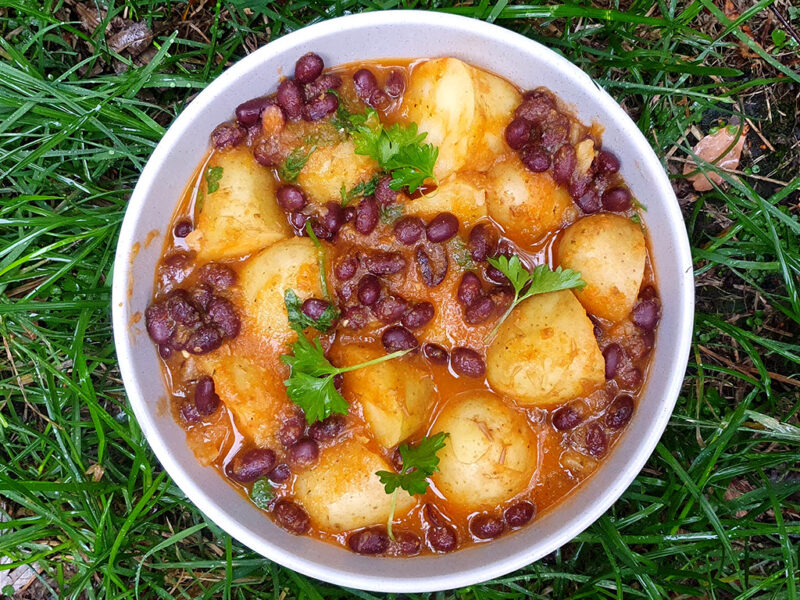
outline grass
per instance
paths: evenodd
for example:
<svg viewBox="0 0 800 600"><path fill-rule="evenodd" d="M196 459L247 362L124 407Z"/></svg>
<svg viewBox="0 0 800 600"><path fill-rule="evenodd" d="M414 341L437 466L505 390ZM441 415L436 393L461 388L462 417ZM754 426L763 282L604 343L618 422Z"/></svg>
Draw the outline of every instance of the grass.
<svg viewBox="0 0 800 600"><path fill-rule="evenodd" d="M112 0L100 24L82 23L76 1L3 0L0 9L0 389L0 554L11 560L0 569L37 564L38 578L19 598L374 598L305 578L253 554L206 520L162 471L131 416L117 370L109 320L110 276L117 232L138 173L167 126L193 95L230 63L259 45L311 22L362 10L413 7L453 12L496 22L549 45L586 70L627 109L665 162L683 209L695 259L698 310L689 369L677 407L660 445L632 486L599 521L553 555L496 581L435 595L439 598L797 598L800 575L800 301L797 291L800 270L798 68L800 16L789 1L633 0L621 5L574 1L557 4L474 3L377 1L243 0L198 3ZM696 194L680 174L698 134L733 116L753 122L739 176L707 193ZM109 43L103 29L119 27L119 17L144 21L155 31L152 49L143 61Z"/></svg>

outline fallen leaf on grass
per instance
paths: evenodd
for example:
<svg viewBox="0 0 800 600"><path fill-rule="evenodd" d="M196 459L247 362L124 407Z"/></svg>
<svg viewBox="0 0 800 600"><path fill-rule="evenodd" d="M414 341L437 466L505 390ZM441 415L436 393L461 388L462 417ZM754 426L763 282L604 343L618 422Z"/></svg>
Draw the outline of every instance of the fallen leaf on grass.
<svg viewBox="0 0 800 600"><path fill-rule="evenodd" d="M130 55L134 57L140 54L152 43L153 37L153 33L144 21L138 21L130 24L124 27L119 31L108 38L108 47L119 54L126 49Z"/></svg>
<svg viewBox="0 0 800 600"><path fill-rule="evenodd" d="M734 170L738 167L749 127L745 125L741 131L735 126L722 127L714 133L705 136L694 146L693 151L697 156L723 170ZM713 189L712 183L719 185L723 180L721 176L716 173L710 171L705 173L698 172L688 178L696 191L707 191ZM691 160L684 165L683 174L687 175L697 170L697 164Z"/></svg>

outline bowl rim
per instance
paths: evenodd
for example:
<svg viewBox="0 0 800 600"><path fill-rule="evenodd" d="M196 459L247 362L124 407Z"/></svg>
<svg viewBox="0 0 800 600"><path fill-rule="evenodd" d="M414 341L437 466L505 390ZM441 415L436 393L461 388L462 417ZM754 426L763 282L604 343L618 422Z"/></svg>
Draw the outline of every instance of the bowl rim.
<svg viewBox="0 0 800 600"><path fill-rule="evenodd" d="M240 542L264 556L300 573L336 585L372 591L414 593L438 591L471 585L504 575L539 559L547 552L522 552L463 571L433 576L398 580L368 573L353 574L286 551L258 533L249 530L230 520L226 511L191 478L180 462L168 451L156 429L137 386L125 309L132 266L131 251L138 241L134 237L138 216L145 204L156 168L172 149L188 123L203 113L210 98L237 78L266 54L279 55L300 43L311 43L316 37L374 26L401 25L430 25L432 18L445 29L492 38L501 36L533 51L547 54L558 70L583 83L605 110L613 114L617 124L636 147L636 154L649 169L655 184L674 198L670 182L657 156L639 129L612 97L577 66L540 43L494 24L454 14L415 10L389 10L343 16L307 26L268 43L225 70L190 102L169 127L148 160L131 195L118 238L112 284L112 323L119 366L127 396L144 436L164 468L190 500L212 521ZM630 485L652 454L666 427L679 394L689 354L693 325L694 303L693 271L688 237L682 228L683 235L677 235L676 259L684 276L681 282L684 292L679 298L680 329L675 334L678 360L670 375L669 384L662 392L660 409L634 454L591 507L550 536L549 552L568 542L602 516ZM672 228L684 222L676 199L665 207Z"/></svg>

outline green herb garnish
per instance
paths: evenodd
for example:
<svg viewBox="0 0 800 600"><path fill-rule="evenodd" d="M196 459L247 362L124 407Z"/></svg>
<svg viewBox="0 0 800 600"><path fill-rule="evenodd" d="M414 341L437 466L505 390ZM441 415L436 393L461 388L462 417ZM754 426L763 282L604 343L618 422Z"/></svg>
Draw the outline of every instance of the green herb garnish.
<svg viewBox="0 0 800 600"><path fill-rule="evenodd" d="M207 185L207 189L209 194L215 193L219 188L219 183L223 175L224 168L220 166L214 166L207 169L205 176Z"/></svg>
<svg viewBox="0 0 800 600"><path fill-rule="evenodd" d="M495 258L489 258L488 262L503 273L510 281L514 289L514 300L484 341L488 342L495 336L501 325L515 307L524 300L534 295L575 288L583 289L587 283L581 279L580 273L570 269L563 269L558 266L554 271L545 263L536 267L532 271L528 271L516 255L509 258L501 255Z"/></svg>
<svg viewBox="0 0 800 600"><path fill-rule="evenodd" d="M387 225L392 225L405 214L405 208L403 204L392 204L388 205L382 206L379 209L380 220Z"/></svg>
<svg viewBox="0 0 800 600"><path fill-rule="evenodd" d="M421 495L427 491L429 483L426 479L439 470L439 458L437 454L445 445L445 440L450 434L441 432L429 437L424 438L414 447L404 444L398 447L402 460L403 466L399 474L387 471L378 471L376 474L385 488L386 494L392 494L392 504L387 526L388 535L393 540L392 527L398 492L400 487L412 495Z"/></svg>
<svg viewBox="0 0 800 600"><path fill-rule="evenodd" d="M382 169L391 172L390 189L399 190L406 186L411 194L424 184L425 180L430 178L435 180L433 169L438 156L439 149L431 144L422 144L423 140L427 137L427 133L419 133L417 125L413 123L406 126L396 123L387 129L381 123L377 111L368 107L364 114L351 114L343 112L341 116L337 113L337 117L342 123L342 128L349 132L354 142L356 154L369 156L379 164Z"/></svg>
<svg viewBox="0 0 800 600"><path fill-rule="evenodd" d="M317 256L318 266L320 273L320 282L323 295L327 300L331 301L332 297L330 293L327 281L327 266L326 268L327 259L326 250L314 232L310 221L306 221L305 230L317 250Z"/></svg>
<svg viewBox="0 0 800 600"><path fill-rule="evenodd" d="M318 319L313 319L302 312L302 301L293 290L289 289L285 291L284 300L288 315L289 322L293 329L297 329L304 330L311 327L321 332L327 332L333 325L339 315L339 311L333 303L329 305Z"/></svg>
<svg viewBox="0 0 800 600"><path fill-rule="evenodd" d="M459 237L454 237L449 243L450 251L453 258L457 265L468 270L475 268L475 265L470 252L465 243Z"/></svg>
<svg viewBox="0 0 800 600"><path fill-rule="evenodd" d="M316 146L313 146L307 151L302 147L297 148L291 152L279 169L279 175L284 181L291 182L295 182L310 156L316 150Z"/></svg>
<svg viewBox="0 0 800 600"><path fill-rule="evenodd" d="M272 485L267 478L262 478L254 481L250 494L250 499L256 506L264 510L268 510L270 502L274 499L275 495Z"/></svg>
<svg viewBox="0 0 800 600"><path fill-rule="evenodd" d="M343 184L340 190L341 200L341 205L344 207L348 205L350 201L356 198L368 196L374 194L381 175L376 175L367 181L361 182L355 186L349 191L347 191L345 185Z"/></svg>

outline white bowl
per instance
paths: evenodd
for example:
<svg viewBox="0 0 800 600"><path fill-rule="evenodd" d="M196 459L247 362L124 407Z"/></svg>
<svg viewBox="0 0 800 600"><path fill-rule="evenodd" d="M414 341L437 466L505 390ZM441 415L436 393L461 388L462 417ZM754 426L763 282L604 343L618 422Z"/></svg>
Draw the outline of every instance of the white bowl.
<svg viewBox="0 0 800 600"><path fill-rule="evenodd" d="M113 325L120 368L133 411L155 454L181 489L208 517L235 538L266 557L303 574L343 586L383 592L427 592L465 586L497 577L529 564L566 543L600 517L625 490L646 462L665 428L678 395L688 357L693 316L693 280L689 247L682 217L668 178L648 142L618 104L577 67L538 43L494 25L462 17L417 11L389 11L347 16L308 27L276 40L241 60L218 77L177 118L151 156L132 195L121 230L113 278ZM269 518L232 488L213 468L201 466L186 445L184 433L165 408L167 394L155 349L136 315L142 315L153 294L154 271L170 218L185 186L208 147L209 134L216 124L232 118L235 107L242 101L275 90L278 75L292 73L295 59L313 49L330 65L377 58L454 56L503 76L525 89L544 85L573 107L578 117L587 124L596 121L604 127L603 143L620 157L623 176L637 198L643 203L663 309L648 385L625 432L593 476L566 499L521 531L447 555L397 559L365 557L306 537L295 537L275 526Z"/></svg>

